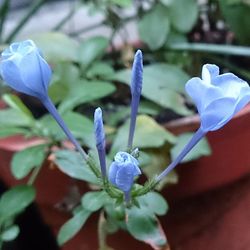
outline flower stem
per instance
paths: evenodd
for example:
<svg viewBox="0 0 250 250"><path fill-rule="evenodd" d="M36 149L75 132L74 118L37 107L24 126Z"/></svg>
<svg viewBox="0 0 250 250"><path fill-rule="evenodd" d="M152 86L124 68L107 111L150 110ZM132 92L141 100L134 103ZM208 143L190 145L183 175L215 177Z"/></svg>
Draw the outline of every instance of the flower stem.
<svg viewBox="0 0 250 250"><path fill-rule="evenodd" d="M62 129L68 138L73 144L82 156L85 161L88 161L88 156L87 154L82 148L69 129L59 114L56 108L53 103L49 97L41 99L41 100L43 104L53 117L57 122L58 124Z"/></svg>
<svg viewBox="0 0 250 250"><path fill-rule="evenodd" d="M40 172L40 171L42 168L43 164L41 164L41 165L33 169L33 170L30 177L29 178L27 182L27 185L33 185L37 177Z"/></svg>
<svg viewBox="0 0 250 250"><path fill-rule="evenodd" d="M130 206L131 195L130 194L130 190L126 192L124 192L124 199L126 203L126 206Z"/></svg>
<svg viewBox="0 0 250 250"><path fill-rule="evenodd" d="M2 250L3 242L0 238L0 250Z"/></svg>
<svg viewBox="0 0 250 250"><path fill-rule="evenodd" d="M162 173L156 177L156 183L157 183L163 179L166 175L176 167L187 154L205 135L207 133L205 132L200 128L199 128L188 143L186 145L181 152L177 157Z"/></svg>
<svg viewBox="0 0 250 250"><path fill-rule="evenodd" d="M110 249L106 243L107 234L107 230L106 229L107 225L106 220L104 216L104 212L102 211L101 211L98 221L98 236L99 250L108 250Z"/></svg>

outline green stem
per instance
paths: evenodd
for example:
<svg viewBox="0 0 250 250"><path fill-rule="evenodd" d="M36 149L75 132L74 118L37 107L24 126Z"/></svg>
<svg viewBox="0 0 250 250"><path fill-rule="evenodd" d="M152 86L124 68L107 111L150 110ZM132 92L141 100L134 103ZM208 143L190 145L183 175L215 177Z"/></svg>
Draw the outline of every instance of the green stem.
<svg viewBox="0 0 250 250"><path fill-rule="evenodd" d="M74 15L78 6L80 5L76 4L75 4L66 15L67 16L64 16L56 26L51 30L56 31L57 31L61 29Z"/></svg>
<svg viewBox="0 0 250 250"><path fill-rule="evenodd" d="M68 33L68 35L73 37L78 36L83 33L90 31L99 27L105 24L105 21L102 21L102 22L88 26L89 27L85 27L76 31L75 31Z"/></svg>
<svg viewBox="0 0 250 250"><path fill-rule="evenodd" d="M109 248L106 243L107 233L106 227L107 227L106 223L106 219L104 217L104 213L105 212L101 211L98 221L98 236L99 250L108 250Z"/></svg>
<svg viewBox="0 0 250 250"><path fill-rule="evenodd" d="M1 7L0 12L0 17L1 15L0 22L0 42L2 42L2 34L5 21L9 10L10 0L5 0Z"/></svg>
<svg viewBox="0 0 250 250"><path fill-rule="evenodd" d="M105 179L107 178L103 179L103 188L110 197L116 199L121 199L123 196L123 192L115 188L114 188L111 186L110 185L107 179Z"/></svg>
<svg viewBox="0 0 250 250"><path fill-rule="evenodd" d="M199 43L198 43L177 43L173 44L169 44L167 48L167 49L175 51L194 51L206 53L222 54L227 55L233 55L246 56L246 57L250 56L250 48L245 46L224 45L213 44Z"/></svg>
<svg viewBox="0 0 250 250"><path fill-rule="evenodd" d="M148 193L149 192L154 190L158 183L155 178L152 179L147 181L144 185L145 186L142 186L134 190L132 190L131 195L133 197L143 196L144 195Z"/></svg>
<svg viewBox="0 0 250 250"><path fill-rule="evenodd" d="M74 37L74 36L78 36L83 33L87 32L100 27L100 26L108 24L107 23L107 21L105 20L102 21L96 24L91 25L87 27L85 27L76 31L74 31L70 33L68 33L68 35ZM125 18L120 21L123 23L136 19L137 17L135 14L134 16L128 17ZM120 26L122 26L121 24ZM115 30L114 32L116 32Z"/></svg>
<svg viewBox="0 0 250 250"><path fill-rule="evenodd" d="M88 156L86 160L86 162L90 168L91 170L97 178L101 179L102 177L100 170L100 167L97 166L93 157L91 154L88 154Z"/></svg>
<svg viewBox="0 0 250 250"><path fill-rule="evenodd" d="M17 34L27 22L39 9L47 0L38 0L34 2L33 3L30 7L26 14L22 18L7 37L5 40L5 43L10 43Z"/></svg>
<svg viewBox="0 0 250 250"><path fill-rule="evenodd" d="M40 172L40 171L42 168L43 164L41 164L41 165L33 169L33 170L30 177L29 178L27 182L27 185L33 185L37 177Z"/></svg>
<svg viewBox="0 0 250 250"><path fill-rule="evenodd" d="M27 182L27 185L33 185L42 168L44 164L51 152L50 148L55 144L50 144L48 148L48 152L47 152L45 157L41 165L33 169L33 170Z"/></svg>

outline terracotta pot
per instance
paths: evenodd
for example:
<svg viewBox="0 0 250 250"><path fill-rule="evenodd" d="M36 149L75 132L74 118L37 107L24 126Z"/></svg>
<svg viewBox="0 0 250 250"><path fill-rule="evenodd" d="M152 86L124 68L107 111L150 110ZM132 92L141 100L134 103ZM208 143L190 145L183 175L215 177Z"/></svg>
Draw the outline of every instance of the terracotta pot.
<svg viewBox="0 0 250 250"><path fill-rule="evenodd" d="M248 153L248 141L250 141L250 129L247 128L250 121L250 106L246 106L233 120L220 130L208 134L208 139L214 153L208 157L203 157L196 161L180 165L176 168L180 178L179 184L168 187L165 191L167 198L173 201L189 196L196 195L205 191L223 186L238 179L250 172L250 157ZM62 202L69 192L71 187L76 185L82 194L86 189L85 184L71 179L54 167L48 164L43 167L35 184L37 191L37 202L39 206L46 223L52 228L55 234L64 222L70 217L69 213L59 209ZM0 139L0 176L10 186L25 182L25 180L18 181L13 178L10 172L10 160L13 153L26 147L42 143L41 139L25 139L19 136ZM77 236L66 244L62 249L65 250L90 250L97 249L97 237L96 233L97 223L97 217L93 216ZM176 211L179 211L178 206L172 208L168 216L162 219L163 225L169 234L170 244L177 247L182 237L188 237L186 233L189 230L185 223L191 224L190 219L182 223L178 220L175 224L176 216ZM108 238L111 244L115 249L124 250L131 244L131 249L139 249L150 250L150 247L133 239L126 233L120 232ZM183 132L193 131L198 128L199 124L198 115L184 120L179 120L166 124L166 128L176 134ZM124 241L127 244L120 244Z"/></svg>
<svg viewBox="0 0 250 250"><path fill-rule="evenodd" d="M72 190L72 188L77 188L81 194L85 192L87 188L85 183L80 181L74 180L63 173L54 166L48 161L46 161L39 174L39 175L34 184L36 188L36 202L38 206L42 216L45 222L53 231L56 234L61 226L70 218L70 214L66 211L67 209L67 198ZM0 179L9 187L17 185L23 183L27 183L27 177L21 180L17 180L13 177L11 173L10 166L11 159L14 153L25 148L42 143L45 141L38 138L32 139L26 139L21 136L14 136L6 138L0 139Z"/></svg>
<svg viewBox="0 0 250 250"><path fill-rule="evenodd" d="M210 132L206 135L212 149L212 154L206 157L202 157L198 160L178 165L176 169L179 177L179 181L178 185L173 185L166 188L165 193L168 199L178 199L194 195L213 189L217 188L237 180L250 172L250 156L249 152L250 140L250 105L247 105L244 109L235 116L231 121L218 131ZM175 134L192 131L196 130L199 126L199 116L194 116L182 119L181 119L165 124L166 128Z"/></svg>
<svg viewBox="0 0 250 250"><path fill-rule="evenodd" d="M71 217L70 213L66 211L65 207L66 203L63 202L70 192L71 187L77 187L81 195L88 190L88 189L85 183L81 181L76 181L64 174L54 166L51 166L47 160L35 182L36 192L37 190L36 202L40 210L42 216L45 222L52 230L56 236L61 226ZM13 136L4 139L0 139L0 178L9 186L13 186L21 183L25 183L28 179L24 179L18 182L11 174L10 167L10 162L14 152L16 152L30 146L39 144L44 141L40 139L25 139L21 136ZM66 243L62 248L62 250L89 250L98 249L97 233L98 221L97 215L95 214L90 217L82 230L71 240ZM132 238L128 233L121 231L109 237L108 238L108 243L115 249L123 250L132 249L152 250L152 248L147 245Z"/></svg>
<svg viewBox="0 0 250 250"><path fill-rule="evenodd" d="M183 249L188 250L248 250L250 243L249 225L250 211L250 175L248 175L233 183L199 195L180 200L171 204L169 213L167 215L162 221L164 221L164 227L168 237L172 250L179 250Z"/></svg>

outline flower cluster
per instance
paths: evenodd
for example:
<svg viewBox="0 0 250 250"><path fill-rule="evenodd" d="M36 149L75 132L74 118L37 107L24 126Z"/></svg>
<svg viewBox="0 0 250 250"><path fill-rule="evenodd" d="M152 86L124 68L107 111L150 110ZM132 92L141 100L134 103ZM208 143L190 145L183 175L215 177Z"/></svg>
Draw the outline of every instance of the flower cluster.
<svg viewBox="0 0 250 250"><path fill-rule="evenodd" d="M219 75L219 68L215 65L207 64L202 67L202 78L195 77L189 80L186 84L186 90L195 103L200 116L201 122L200 127L188 143L173 162L160 174L154 180L156 184L163 179L187 154L207 132L217 130L223 126L240 110L250 101L250 89L248 83L231 73ZM51 69L32 40L28 40L20 43L14 43L8 48L3 51L0 66L0 72L3 79L10 87L18 91L38 98L45 106L86 161L88 161L88 156L74 137L58 113L54 105L48 95L48 88L51 77ZM108 180L115 187L123 191L126 203L130 201L130 193L133 186L135 177L141 174L138 161L131 153L133 149L133 140L139 103L142 89L142 76L143 70L142 53L139 49L135 55L132 69L131 92L132 99L131 104L131 110L130 125L128 143L128 152L117 152L107 174L106 170L105 137L102 115L102 110L98 107L95 112L94 120L96 143L98 153L102 176L104 183Z"/></svg>
<svg viewBox="0 0 250 250"><path fill-rule="evenodd" d="M111 183L118 188L123 191L126 202L129 202L130 198L130 191L134 182L135 177L141 174L141 172L139 168L137 159L127 152L118 152L115 156L113 161L109 169L109 173L108 178ZM132 147L135 128L136 120L140 98L142 86L142 76L143 68L142 57L142 53L139 49L135 55L132 69L131 92L132 97L131 106L131 114L129 134L128 143L128 148L131 152ZM106 177L105 147L105 139L103 126L102 113L101 109L97 108L95 111L94 120L95 127L96 145L98 152L102 175L104 179Z"/></svg>

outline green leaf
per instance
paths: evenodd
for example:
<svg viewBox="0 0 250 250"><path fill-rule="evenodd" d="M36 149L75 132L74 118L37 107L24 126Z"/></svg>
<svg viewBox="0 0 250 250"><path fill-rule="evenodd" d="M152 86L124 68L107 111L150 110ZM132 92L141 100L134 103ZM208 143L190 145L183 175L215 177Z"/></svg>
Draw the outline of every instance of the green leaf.
<svg viewBox="0 0 250 250"><path fill-rule="evenodd" d="M164 5L168 7L170 5L171 5L174 0L160 0L160 2Z"/></svg>
<svg viewBox="0 0 250 250"><path fill-rule="evenodd" d="M53 68L53 76L54 78L52 84L59 82L61 84L70 87L74 86L74 83L80 79L80 72L79 67L78 67L71 62L57 62L57 63Z"/></svg>
<svg viewBox="0 0 250 250"><path fill-rule="evenodd" d="M115 73L113 68L109 65L107 63L101 62L97 62L93 63L91 67L90 67L86 73L86 75L88 78L101 77L103 79L110 79L114 74Z"/></svg>
<svg viewBox="0 0 250 250"><path fill-rule="evenodd" d="M170 31L172 32L168 35L170 36L168 37L166 46L168 46L168 44L176 44L181 43L181 44L189 42L188 41L187 36L185 34L174 31Z"/></svg>
<svg viewBox="0 0 250 250"><path fill-rule="evenodd" d="M84 68L88 66L95 60L103 55L108 47L109 41L107 38L99 36L94 36L85 41L81 43L79 48L78 53L79 62Z"/></svg>
<svg viewBox="0 0 250 250"><path fill-rule="evenodd" d="M194 160L199 158L202 156L207 156L211 154L211 150L207 141L206 138L203 138L185 157L182 161L182 162L186 162ZM177 137L177 141L174 147L171 148L171 155L172 159L175 159L184 147L192 137L193 135L193 133L184 133Z"/></svg>
<svg viewBox="0 0 250 250"><path fill-rule="evenodd" d="M55 162L60 170L67 175L73 178L86 181L94 184L98 184L99 182L98 180L89 168L89 167L86 163L82 158L79 153L73 151L65 150L55 151L55 155L56 157Z"/></svg>
<svg viewBox="0 0 250 250"><path fill-rule="evenodd" d="M76 235L79 231L84 225L86 221L91 214L91 212L87 210L83 209L77 213L60 228L57 238L58 244L61 246Z"/></svg>
<svg viewBox="0 0 250 250"><path fill-rule="evenodd" d="M86 195L85 193L81 200L82 207L89 211L94 212L100 209L101 208L106 204L109 199L109 197L106 192L102 191L95 191L91 192L87 192Z"/></svg>
<svg viewBox="0 0 250 250"><path fill-rule="evenodd" d="M54 103L58 103L64 100L64 99L67 95L69 91L69 87L66 85L60 82L55 82L57 83L52 83L49 88L48 92L51 99Z"/></svg>
<svg viewBox="0 0 250 250"><path fill-rule="evenodd" d="M155 122L155 120L145 115L138 115L137 118L135 133L134 141L133 146L140 148L155 148L162 146L167 142L171 143L175 143L175 136ZM118 151L127 149L126 148L128 138L129 126L129 119L122 127L119 128L119 129L112 146L111 153L113 155Z"/></svg>
<svg viewBox="0 0 250 250"><path fill-rule="evenodd" d="M157 4L152 10L145 14L141 20L139 22L139 31L140 37L144 43L145 42L148 45L151 50L155 50L161 48L159 47L163 46L167 38L168 34L170 30L170 26L168 16L167 8L161 4Z"/></svg>
<svg viewBox="0 0 250 250"><path fill-rule="evenodd" d="M156 192L150 192L145 195L138 198L140 204L141 206L141 204L145 206L154 213L158 215L164 215L167 213L168 209L168 205L166 201L163 196Z"/></svg>
<svg viewBox="0 0 250 250"><path fill-rule="evenodd" d="M93 123L91 120L84 116L78 113L74 112L68 112L64 114L61 116L73 134L81 143L82 144L89 147L90 148L95 148L95 141L93 127ZM37 125L40 129L40 136L52 137L56 139L57 140L62 140L67 139L66 136L54 119L49 115L45 115L38 121Z"/></svg>
<svg viewBox="0 0 250 250"><path fill-rule="evenodd" d="M94 100L102 98L110 94L115 91L115 87L111 84L107 82L97 81L93 81L89 82L85 81L79 81L79 82L75 84L75 86L71 88L67 96L64 100L59 106L58 109L60 113L63 113L67 111L71 110L77 106Z"/></svg>
<svg viewBox="0 0 250 250"><path fill-rule="evenodd" d="M250 24L250 8L249 4L240 3L236 4L228 4L228 1L222 0L220 0L219 3L222 14L226 20L226 22L234 33L236 37L240 43L245 45L249 45L250 39L250 33L248 32Z"/></svg>
<svg viewBox="0 0 250 250"><path fill-rule="evenodd" d="M9 109L0 110L0 127L9 126L13 127L24 126L24 127L29 126L27 127L31 126L33 121L31 121L30 117L27 116L27 115L20 111L12 108L7 108Z"/></svg>
<svg viewBox="0 0 250 250"><path fill-rule="evenodd" d="M12 218L20 213L28 206L32 203L35 197L35 190L32 186L24 185L19 185L9 190L2 195L0 199L0 221L4 221L8 219Z"/></svg>
<svg viewBox="0 0 250 250"><path fill-rule="evenodd" d="M41 50L47 60L52 63L55 63L59 61L76 61L78 58L78 45L76 41L70 38L64 34L62 33L53 32L49 32L47 33L42 33L31 35L30 34L29 39L32 39Z"/></svg>
<svg viewBox="0 0 250 250"><path fill-rule="evenodd" d="M132 0L112 0L110 1L114 4L116 4L122 7L127 7L131 6L132 2Z"/></svg>
<svg viewBox="0 0 250 250"><path fill-rule="evenodd" d="M56 64L53 68L53 74L52 81L49 87L49 95L55 104L56 103L57 103L64 100L71 88L74 87L75 82L79 81L80 75L79 68L70 62L61 62Z"/></svg>
<svg viewBox="0 0 250 250"><path fill-rule="evenodd" d="M169 7L169 15L170 21L174 28L178 31L185 33L189 32L194 26L197 20L198 16L198 5L196 0L174 0Z"/></svg>
<svg viewBox="0 0 250 250"><path fill-rule="evenodd" d="M105 211L109 217L116 221L117 222L121 222L125 220L126 216L125 212L125 208L122 202L121 203L120 205L115 204L114 200L111 200L113 201L105 205Z"/></svg>
<svg viewBox="0 0 250 250"><path fill-rule="evenodd" d="M48 145L46 144L40 144L42 145L38 145L27 148L14 154L14 155L11 161L11 171L15 178L17 179L21 179L27 176L33 168L40 167L43 163L45 159Z"/></svg>
<svg viewBox="0 0 250 250"><path fill-rule="evenodd" d="M144 165L140 165L145 175L150 179L154 178L156 174L158 174L162 172L170 162L170 145L166 142L164 145L158 148L153 148L143 149L143 151L139 159L146 156L149 160L148 162L144 163ZM167 184L176 184L178 180L178 178L174 170L170 174L169 173L160 184L160 188L158 184L157 188L161 189L163 187Z"/></svg>
<svg viewBox="0 0 250 250"><path fill-rule="evenodd" d="M4 94L2 97L3 100L12 108L19 111L25 115L28 116L26 117L31 119L29 120L34 120L34 118L30 110L26 107L22 101L18 96L11 94Z"/></svg>
<svg viewBox="0 0 250 250"><path fill-rule="evenodd" d="M78 113L74 112L68 112L62 116L65 122L68 126L71 131L75 137L80 139L83 145L85 145L91 148L95 148L95 147L94 126L92 121L86 117Z"/></svg>
<svg viewBox="0 0 250 250"><path fill-rule="evenodd" d="M4 230L2 234L0 235L0 239L3 241L11 241L15 239L18 235L20 231L20 228L16 225L12 225L12 226Z"/></svg>
<svg viewBox="0 0 250 250"><path fill-rule="evenodd" d="M22 134L26 134L27 132L27 130L22 128L16 127L11 127L9 126L7 127L3 126L5 127L0 127L0 138L8 137L13 135Z"/></svg>
<svg viewBox="0 0 250 250"><path fill-rule="evenodd" d="M145 100L141 100L140 102L139 111L137 112L144 114L153 115L151 116L156 116L162 111L162 107L158 105L157 104L150 101Z"/></svg>
<svg viewBox="0 0 250 250"><path fill-rule="evenodd" d="M139 208L135 207L130 208L132 209L127 210L127 216L128 214L127 223L127 228L129 232L132 236L138 240L142 241L151 245L153 249L164 249L164 246L167 246L167 240L165 235L156 217L149 211L144 207Z"/></svg>
<svg viewBox="0 0 250 250"><path fill-rule="evenodd" d="M104 120L106 125L105 127L105 131L107 127L107 125L115 127L122 122L128 118L130 114L130 107L128 106L120 105L116 104L118 105L111 105L111 108L112 112L109 117L106 117L104 114ZM107 135L107 132L106 133Z"/></svg>
<svg viewBox="0 0 250 250"><path fill-rule="evenodd" d="M143 84L142 91L142 95L149 100L150 100L165 108L168 108L172 110L181 115L187 115L191 113L184 105L184 99L182 95L184 94L184 87L189 78L189 76L177 66L162 63L158 63L143 67L144 69ZM131 70L122 70L118 71L114 77L114 79L127 84L130 85L131 74Z"/></svg>

